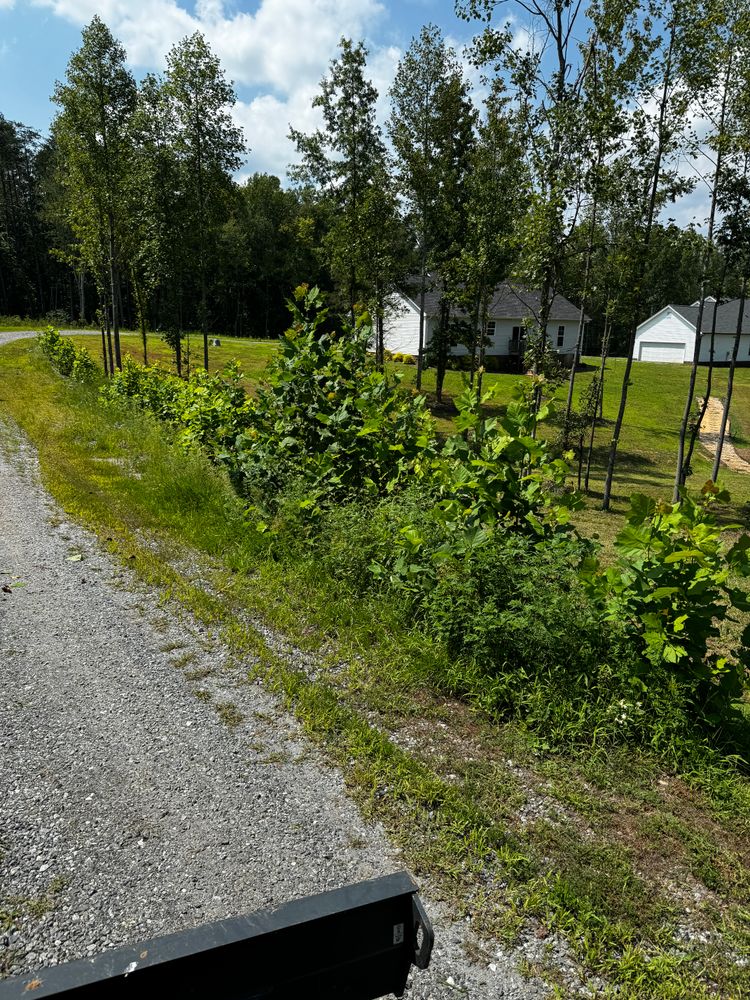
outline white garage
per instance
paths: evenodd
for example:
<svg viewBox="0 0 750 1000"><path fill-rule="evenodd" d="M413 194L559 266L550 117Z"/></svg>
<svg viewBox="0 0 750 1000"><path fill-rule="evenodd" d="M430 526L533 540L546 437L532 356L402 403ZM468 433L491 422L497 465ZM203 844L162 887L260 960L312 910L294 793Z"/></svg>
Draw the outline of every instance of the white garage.
<svg viewBox="0 0 750 1000"><path fill-rule="evenodd" d="M686 355L686 342L678 343L653 342L641 341L639 345L639 353L638 360L643 361L669 363L684 363Z"/></svg>
<svg viewBox="0 0 750 1000"><path fill-rule="evenodd" d="M633 355L634 360L677 364L692 363L695 345L695 332L698 316L698 302L691 305L669 304L638 326ZM710 360L712 341L714 363L726 365L731 358L738 326L740 322L739 299L718 302L707 297L702 319L700 362L705 364ZM741 324L741 333L738 355L738 363L744 366L750 364L750 301L745 301Z"/></svg>
<svg viewBox="0 0 750 1000"><path fill-rule="evenodd" d="M638 326L632 359L639 361L663 363L681 364L692 361L695 339L695 320L697 316L697 309L691 306L679 306L668 305L646 320Z"/></svg>

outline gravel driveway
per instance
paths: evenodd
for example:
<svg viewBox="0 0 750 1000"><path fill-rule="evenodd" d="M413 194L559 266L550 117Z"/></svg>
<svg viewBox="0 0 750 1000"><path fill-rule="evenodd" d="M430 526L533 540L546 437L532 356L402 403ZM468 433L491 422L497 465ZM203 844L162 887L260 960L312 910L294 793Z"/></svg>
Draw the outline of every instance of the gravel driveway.
<svg viewBox="0 0 750 1000"><path fill-rule="evenodd" d="M94 536L68 521L39 485L34 451L9 431L0 454L0 755L0 978L92 954L108 948L263 907L402 868L398 855L381 830L364 822L346 795L341 777L303 739L294 721L261 687L245 682L246 673L216 638L142 587L100 548ZM547 995L539 983L522 979L515 971L515 960L493 948L480 964L470 962L463 951L467 925L448 922L428 898L427 905L436 925L437 942L431 970L416 975L411 997L533 998Z"/></svg>

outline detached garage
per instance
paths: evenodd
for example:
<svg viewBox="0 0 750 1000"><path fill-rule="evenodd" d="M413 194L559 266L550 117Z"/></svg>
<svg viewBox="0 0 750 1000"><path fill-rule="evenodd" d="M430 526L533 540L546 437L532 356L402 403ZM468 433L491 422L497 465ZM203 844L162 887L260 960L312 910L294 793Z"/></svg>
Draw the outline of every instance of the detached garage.
<svg viewBox="0 0 750 1000"><path fill-rule="evenodd" d="M692 360L695 337L695 320L698 310L692 307L668 305L639 325L636 336L633 356L634 360L646 362L681 364Z"/></svg>
<svg viewBox="0 0 750 1000"><path fill-rule="evenodd" d="M695 343L695 330L698 317L698 303L690 305L668 305L638 326L633 356L634 360L675 364L692 363ZM711 344L713 339L713 364L724 366L728 364L732 354L737 329L741 322L741 333L737 363L742 366L750 365L750 302L745 300L742 317L739 311L740 299L719 302L710 297L706 299L702 320L700 355L700 363L705 364L711 359ZM715 334L711 338L712 327Z"/></svg>

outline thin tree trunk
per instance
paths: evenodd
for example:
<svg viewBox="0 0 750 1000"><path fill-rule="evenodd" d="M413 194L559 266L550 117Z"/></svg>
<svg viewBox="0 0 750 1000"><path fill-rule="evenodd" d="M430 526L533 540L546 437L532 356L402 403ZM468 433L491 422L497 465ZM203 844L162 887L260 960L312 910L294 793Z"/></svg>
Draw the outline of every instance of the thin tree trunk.
<svg viewBox="0 0 750 1000"><path fill-rule="evenodd" d="M425 308L426 286L426 254L424 244L424 232L423 235L421 254L421 271L420 304L419 329L416 380L416 389L421 391L422 383L423 359L425 339Z"/></svg>
<svg viewBox="0 0 750 1000"><path fill-rule="evenodd" d="M109 308L105 297L105 303L104 307L108 349L110 375L114 373L113 343L111 325L111 320Z"/></svg>
<svg viewBox="0 0 750 1000"><path fill-rule="evenodd" d="M603 494L602 509L606 511L610 508L611 494L618 447L627 401L637 327L637 321L642 299L642 287L646 269L646 258L651 239L665 139L664 127L668 105L668 94L672 71L672 56L675 38L675 26L673 22L671 29L660 107L656 155L654 163L653 176L637 281L638 292L636 298L634 321L629 341L625 368L623 376L620 403L611 441L608 464Z"/></svg>
<svg viewBox="0 0 750 1000"><path fill-rule="evenodd" d="M119 333L120 329L120 320L117 301L117 273L115 261L115 253L116 247L114 229L114 218L111 209L108 213L109 272L109 289L111 301L112 328L114 337L115 359L118 369L122 368L121 350Z"/></svg>
<svg viewBox="0 0 750 1000"><path fill-rule="evenodd" d="M148 366L147 337L146 326L145 305L143 299L143 291L134 268L131 273L134 292L137 305L139 323L141 331L143 353L144 365Z"/></svg>
<svg viewBox="0 0 750 1000"><path fill-rule="evenodd" d="M711 194L710 211L701 269L700 296L696 321L694 349L687 395L680 428L673 495L673 502L679 501L681 487L684 486L687 476L687 469L685 461L685 445L693 403L702 345L702 331L706 294L707 276L713 245L713 236L718 195L722 166L722 156L724 144L724 127L733 55L730 51L725 74L718 132L717 154Z"/></svg>
<svg viewBox="0 0 750 1000"><path fill-rule="evenodd" d="M376 342L375 346L376 360L376 366L381 372L384 371L385 363L384 330L384 298L382 288L382 284L379 280L376 284Z"/></svg>
<svg viewBox="0 0 750 1000"><path fill-rule="evenodd" d="M145 313L142 301L139 304L140 321L143 351L144 365L148 365L147 334Z"/></svg>
<svg viewBox="0 0 750 1000"><path fill-rule="evenodd" d="M604 387L606 371L606 362L608 359L608 354L611 335L611 331L607 331L606 343L603 339L602 351L599 392L599 419L604 420L603 406L604 394ZM605 328L606 330L606 321Z"/></svg>
<svg viewBox="0 0 750 1000"><path fill-rule="evenodd" d="M595 194L592 205L592 213L587 244L582 295L579 316L579 322L573 362L571 369L569 380L565 414L563 424L563 447L567 450L569 420L572 410L572 405L576 372L582 352L583 334L585 323L585 309L588 293L588 288L593 250L593 244L598 204Z"/></svg>
<svg viewBox="0 0 750 1000"><path fill-rule="evenodd" d="M440 307L440 322L438 338L438 350L436 356L436 398L438 403L442 403L442 394L447 361L448 320L450 308L444 300L441 300Z"/></svg>
<svg viewBox="0 0 750 1000"><path fill-rule="evenodd" d="M106 336L104 323L101 326L101 338L102 346L103 364L105 377L109 377L110 371L108 366Z"/></svg>
<svg viewBox="0 0 750 1000"><path fill-rule="evenodd" d="M81 324L85 324L85 271L82 267L78 273L79 308L79 319Z"/></svg>
<svg viewBox="0 0 750 1000"><path fill-rule="evenodd" d="M748 278L744 275L742 283L739 304L738 318L728 377L726 398L724 404L718 442L716 448L712 473L712 480L717 483L719 472L724 442L733 392L734 376L743 328L747 285Z"/></svg>
<svg viewBox="0 0 750 1000"><path fill-rule="evenodd" d="M477 382L477 391L480 408L481 406L482 389L486 348L486 333L488 321L488 303L486 291L482 297L481 303L480 326L479 355L478 375Z"/></svg>
<svg viewBox="0 0 750 1000"><path fill-rule="evenodd" d="M716 333L717 311L728 265L725 259L720 286L714 301L709 345L709 360L707 372L705 395L696 420L691 427L689 443L683 464L685 471L685 482L689 473L695 448L700 432L700 428L708 408L708 402L711 394L715 355L715 339Z"/></svg>
<svg viewBox="0 0 750 1000"><path fill-rule="evenodd" d="M584 490L588 494L597 418L597 411L599 411L599 417L603 420L603 397L605 366L608 352L610 332L610 315L608 311L605 315L605 325L602 338L602 342L597 399L593 409L593 414L590 429L589 445L588 445L584 486Z"/></svg>

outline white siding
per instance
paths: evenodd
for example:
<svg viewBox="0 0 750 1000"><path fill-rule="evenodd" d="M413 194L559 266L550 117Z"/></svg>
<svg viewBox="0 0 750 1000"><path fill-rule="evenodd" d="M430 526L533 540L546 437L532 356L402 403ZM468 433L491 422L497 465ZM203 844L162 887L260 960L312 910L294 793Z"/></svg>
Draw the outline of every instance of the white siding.
<svg viewBox="0 0 750 1000"><path fill-rule="evenodd" d="M727 334L716 334L714 340L714 363L725 363L731 360L735 336ZM750 334L743 334L741 338L737 362L749 363L750 359ZM707 363L710 359L710 334L704 333L701 340L701 349L700 360Z"/></svg>
<svg viewBox="0 0 750 1000"><path fill-rule="evenodd" d="M547 325L548 338L553 350L561 354L570 354L574 353L578 332L578 321L561 322L557 321ZM519 319L505 319L495 318L495 332L485 349L485 354L493 356L507 356L511 354L510 346L514 327L519 327L523 330L523 321ZM458 345L451 349L453 356L462 356L468 354L467 348L463 345ZM563 346L557 347L558 326L565 326Z"/></svg>
<svg viewBox="0 0 750 1000"><path fill-rule="evenodd" d="M419 336L419 311L405 299L400 297L395 302L393 308L389 308L384 318L384 341L385 349L393 353L402 353L416 356L418 352Z"/></svg>
<svg viewBox="0 0 750 1000"><path fill-rule="evenodd" d="M401 296L395 296L392 304L387 310L384 322L384 335L385 347L389 352L417 355L419 338L419 311L413 303ZM547 328L549 341L553 349L562 355L570 355L574 352L578 333L578 320L564 321L551 321ZM523 321L519 319L505 319L497 317L490 317L490 321L495 321L495 332L486 348L486 354L497 356L509 356L513 327L518 326L523 327ZM425 331L425 346L429 343L437 323L437 318L426 318ZM457 345L450 350L453 356L466 356L469 350L463 345ZM559 325L565 327L563 345L558 347L557 338Z"/></svg>
<svg viewBox="0 0 750 1000"><path fill-rule="evenodd" d="M694 339L694 327L672 308L668 306L639 325L636 336L633 356L635 360L646 360L679 363L690 360L692 356Z"/></svg>

